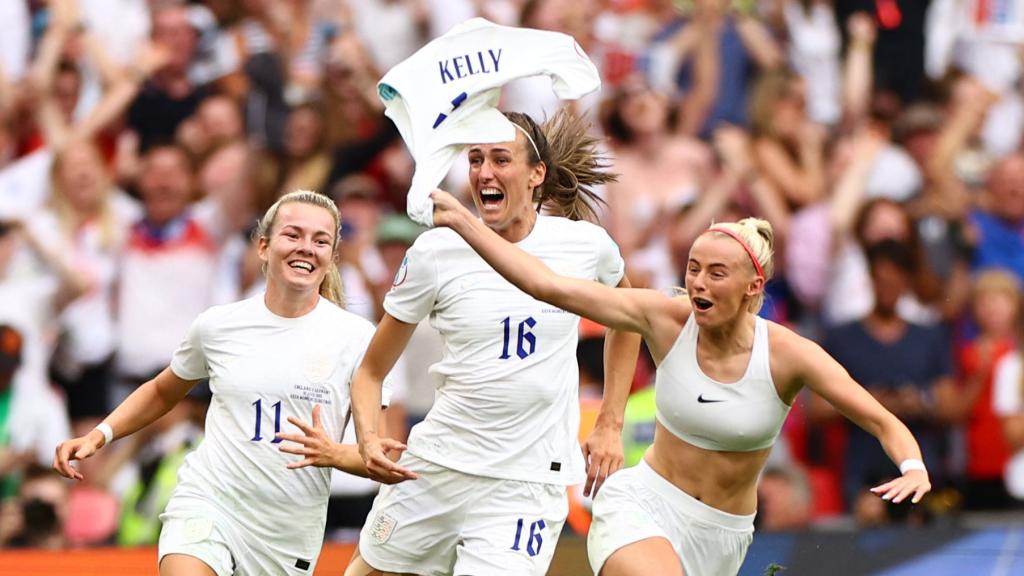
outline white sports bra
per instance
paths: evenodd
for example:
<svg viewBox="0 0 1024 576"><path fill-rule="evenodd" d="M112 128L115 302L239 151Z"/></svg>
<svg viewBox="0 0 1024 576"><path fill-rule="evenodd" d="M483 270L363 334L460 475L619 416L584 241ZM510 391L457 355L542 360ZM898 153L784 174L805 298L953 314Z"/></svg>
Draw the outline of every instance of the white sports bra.
<svg viewBox="0 0 1024 576"><path fill-rule="evenodd" d="M657 369L656 378L656 415L659 422L680 439L703 449L719 451L753 451L769 447L775 442L790 408L778 395L770 372L767 322L760 317L756 318L753 348L746 372L738 382L727 384L718 382L705 375L698 365L696 351L698 326L692 313L676 341Z"/></svg>

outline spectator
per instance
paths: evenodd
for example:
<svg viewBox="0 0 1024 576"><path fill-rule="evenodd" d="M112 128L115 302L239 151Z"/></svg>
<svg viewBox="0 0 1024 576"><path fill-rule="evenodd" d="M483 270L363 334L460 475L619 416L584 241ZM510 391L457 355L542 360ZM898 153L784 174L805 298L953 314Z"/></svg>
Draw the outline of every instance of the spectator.
<svg viewBox="0 0 1024 576"><path fill-rule="evenodd" d="M685 206L695 201L711 176L711 150L697 139L672 133L671 112L667 98L649 87L637 76L621 84L607 103L607 111L604 115L604 131L610 137L619 179L607 186L608 212L607 225L628 264L630 276L637 286L671 286L677 283L679 276L663 264L668 260L665 232L677 213Z"/></svg>
<svg viewBox="0 0 1024 576"><path fill-rule="evenodd" d="M1019 321L1017 327L1017 346L1014 351L1004 356L995 367L993 399L992 410L1000 419L1006 444L1012 454L1007 463L1004 473L1005 486L1008 493L1017 500L1017 506L1024 500L1024 367L1022 348L1024 344L1024 321Z"/></svg>
<svg viewBox="0 0 1024 576"><path fill-rule="evenodd" d="M807 474L795 463L788 466L767 466L761 476L758 486L758 529L767 532L792 531L806 529L810 524L813 505L813 496Z"/></svg>
<svg viewBox="0 0 1024 576"><path fill-rule="evenodd" d="M63 308L58 319L61 337L50 365L51 377L64 391L74 434L81 434L93 428L107 412L106 400L113 377L113 355L116 348L116 332L114 310L114 289L117 282L118 265L131 225L142 213L136 202L114 188L98 151L92 144L84 141L70 144L57 154L54 161L49 207L30 221L31 234L44 241L67 261L66 266L76 271L87 288L86 293L59 305Z"/></svg>
<svg viewBox="0 0 1024 576"><path fill-rule="evenodd" d="M875 86L877 90L892 92L903 102L908 103L918 100L924 93L924 75L925 18L931 0L852 0L836 3L836 11L839 21L844 22L855 12L867 12L879 25L878 41L874 49L874 68L876 72Z"/></svg>
<svg viewBox="0 0 1024 576"><path fill-rule="evenodd" d="M754 138L754 152L758 167L767 181L777 192L791 210L800 209L824 198L826 191L825 140L827 135L823 127L815 123L807 116L806 83L789 70L775 70L762 75L751 93L750 106L751 131Z"/></svg>
<svg viewBox="0 0 1024 576"><path fill-rule="evenodd" d="M789 39L789 57L795 70L801 75L807 86L807 114L814 122L829 126L836 125L840 119L840 65L839 58L841 38L830 0L784 0L781 5Z"/></svg>
<svg viewBox="0 0 1024 576"><path fill-rule="evenodd" d="M10 532L0 535L0 547L6 545L17 548L39 548L53 550L60 550L65 546L64 532L64 524L67 519L68 487L55 472L37 465L31 467L26 471L16 499L4 505L2 515L7 516L1 523Z"/></svg>
<svg viewBox="0 0 1024 576"><path fill-rule="evenodd" d="M341 261L339 268L346 291L346 309L374 322L378 321L378 286L388 278L375 241L376 230L381 216L380 187L374 180L364 175L350 175L339 182L331 189L331 195L338 207L342 220L342 243L340 247Z"/></svg>
<svg viewBox="0 0 1024 576"><path fill-rule="evenodd" d="M909 289L913 271L913 254L906 245L887 239L869 247L867 256L874 296L874 307L867 316L857 321L834 328L826 334L824 346L880 403L906 423L919 442L933 482L940 485L945 478L944 431L937 424L938 414L932 400L936 389L951 385L952 371L949 345L941 329L908 322L897 313L897 302ZM857 427L849 426L849 439L846 454L843 488L848 505L855 506L858 501L873 496L866 489L879 479L891 475L891 463L874 438ZM879 522L881 518L861 516L858 520L867 524Z"/></svg>
<svg viewBox="0 0 1024 576"><path fill-rule="evenodd" d="M1009 269L1020 280L1024 281L1024 154L1016 153L1002 159L993 167L988 180L988 185L977 207L970 215L970 221L976 241L972 266L975 270L997 267Z"/></svg>
<svg viewBox="0 0 1024 576"><path fill-rule="evenodd" d="M1000 510L1010 505L1011 501L1004 487L1003 474L1010 453L1002 433L998 416L993 411L993 382L994 368L1008 352L1013 351L1016 325L1019 321L1021 296L1020 283L1012 274L1004 270L992 269L981 273L974 281L971 303L971 312L978 329L978 335L971 341L961 345L957 353L959 372L956 386L937 389L936 403L946 420L954 424L963 426L966 444L966 462L964 490L964 507L968 509Z"/></svg>
<svg viewBox="0 0 1024 576"><path fill-rule="evenodd" d="M120 380L107 407L116 406L127 394L161 370L179 343L180 334L185 333L193 317L211 305L220 244L226 234L225 209L217 196L192 205L195 190L193 169L185 151L172 145L151 148L143 159L138 185L144 209L144 216L132 225L121 264L117 315L119 322L117 368ZM152 330L154 325L163 327L157 331Z"/></svg>
<svg viewBox="0 0 1024 576"><path fill-rule="evenodd" d="M144 85L140 93L129 109L128 126L138 134L140 151L144 153L157 144L171 141L181 123L194 114L201 103L210 93L208 87L195 85L189 76L189 69L195 56L198 36L189 19L189 12L185 6L166 2L153 11L152 42L167 52L167 59Z"/></svg>
<svg viewBox="0 0 1024 576"><path fill-rule="evenodd" d="M757 20L749 9L733 10L730 6L731 0L695 0L690 14L671 23L654 39L668 49L655 50L656 58L667 58L670 64L661 63L654 66L675 70L674 76L676 87L685 92L692 89L708 91L697 108L698 112L688 123L687 133L709 136L722 122L743 126L747 124L746 102L750 78L755 68L770 70L780 65L782 58L780 50L762 23ZM710 65L710 76L704 76L701 69L705 65Z"/></svg>
<svg viewBox="0 0 1024 576"><path fill-rule="evenodd" d="M841 246L833 264L828 292L824 304L826 321L833 325L845 323L864 316L872 309L876 293L871 287L870 269L866 259L866 252L873 245L886 240L891 240L904 244L911 255L910 281L909 290L898 295L897 313L907 321L933 324L938 316L927 305L942 295L941 285L931 270L914 223L905 207L898 203L882 198L875 198L864 203L857 212L852 224L853 240Z"/></svg>

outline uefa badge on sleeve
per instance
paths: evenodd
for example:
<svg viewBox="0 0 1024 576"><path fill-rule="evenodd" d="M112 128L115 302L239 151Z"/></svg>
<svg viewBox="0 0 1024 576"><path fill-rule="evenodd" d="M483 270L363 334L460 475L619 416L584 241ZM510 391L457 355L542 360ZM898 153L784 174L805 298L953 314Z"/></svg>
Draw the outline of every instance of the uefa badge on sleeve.
<svg viewBox="0 0 1024 576"><path fill-rule="evenodd" d="M408 272L408 256L405 256L398 270L395 275L393 282L393 287L400 286L406 280Z"/></svg>

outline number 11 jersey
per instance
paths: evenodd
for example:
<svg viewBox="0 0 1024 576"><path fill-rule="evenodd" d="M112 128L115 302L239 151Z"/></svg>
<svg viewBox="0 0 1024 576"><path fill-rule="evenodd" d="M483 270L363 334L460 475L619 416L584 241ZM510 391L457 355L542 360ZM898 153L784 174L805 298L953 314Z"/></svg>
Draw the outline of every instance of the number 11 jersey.
<svg viewBox="0 0 1024 576"><path fill-rule="evenodd" d="M302 433L286 420L291 415L311 423L313 406L320 404L322 424L331 438L340 442L350 411L350 382L374 332L372 324L322 298L312 311L298 318L279 317L268 310L262 294L246 300L211 308L199 315L171 361L171 370L186 381L209 377L212 397L206 419L205 436L199 447L187 457L179 472L179 482L172 497L200 498L285 557L315 558L321 549L332 469L311 467L290 471L285 465L301 458L280 452L276 432Z"/></svg>

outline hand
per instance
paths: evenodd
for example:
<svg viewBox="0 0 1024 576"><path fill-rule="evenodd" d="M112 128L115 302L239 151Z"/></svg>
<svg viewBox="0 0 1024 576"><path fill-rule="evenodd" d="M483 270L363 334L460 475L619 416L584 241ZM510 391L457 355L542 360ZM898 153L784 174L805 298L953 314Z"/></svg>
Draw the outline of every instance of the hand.
<svg viewBox="0 0 1024 576"><path fill-rule="evenodd" d="M386 456L389 450L405 450L406 446L390 438L381 438L374 434L370 434L359 442L359 452L366 466L368 477L373 480L386 484L393 484L408 480L414 480L418 478L417 474L400 466Z"/></svg>
<svg viewBox="0 0 1024 576"><path fill-rule="evenodd" d="M304 460L288 463L287 469L297 469L309 466L324 467L334 467L337 461L334 455L334 448L336 444L329 436L323 426L320 415L322 407L318 404L314 406L312 414L312 426L293 416L288 416L288 421L300 429L304 434L297 434L277 433L275 438L279 440L293 442L298 444L302 447L294 447L282 444L279 448L281 452L303 456Z"/></svg>
<svg viewBox="0 0 1024 576"><path fill-rule="evenodd" d="M135 62L135 66L138 74L142 76L140 80L151 75L165 66L169 61L171 57L171 52L166 46L152 42L147 42L139 51Z"/></svg>
<svg viewBox="0 0 1024 576"><path fill-rule="evenodd" d="M53 0L50 4L50 11L51 25L55 28L64 31L73 31L81 22L81 17L78 5L78 0Z"/></svg>
<svg viewBox="0 0 1024 576"><path fill-rule="evenodd" d="M621 428L611 425L598 424L594 429L582 447L583 453L587 468L587 478L584 488L584 496L595 496L607 477L621 469L624 461L624 456L621 437Z"/></svg>
<svg viewBox="0 0 1024 576"><path fill-rule="evenodd" d="M925 494L931 490L931 485L926 471L920 470L908 470L905 474L893 480L870 489L873 494L880 495L882 499L894 503L900 503L908 496L913 494L912 503L919 503Z"/></svg>
<svg viewBox="0 0 1024 576"><path fill-rule="evenodd" d="M737 127L727 125L715 130L713 137L714 147L726 168L741 177L749 175L754 168L750 152L750 141L745 131Z"/></svg>
<svg viewBox="0 0 1024 576"><path fill-rule="evenodd" d="M84 436L62 442L56 448L53 464L53 469L66 478L77 480L84 480L83 475L69 463L74 460L83 460L92 456L104 445L105 439L102 432L94 429Z"/></svg>
<svg viewBox="0 0 1024 576"><path fill-rule="evenodd" d="M434 205L433 216L434 227L449 227L455 229L462 217L468 215L468 211L456 198L446 191L439 189L435 189L430 195Z"/></svg>
<svg viewBox="0 0 1024 576"><path fill-rule="evenodd" d="M877 29L871 16L870 17L867 12L859 11L850 16L847 21L847 28L852 45L873 46L877 36Z"/></svg>
<svg viewBox="0 0 1024 576"><path fill-rule="evenodd" d="M807 119L800 127L798 131L798 137L804 145L818 149L823 145L828 135L826 128L820 124Z"/></svg>

